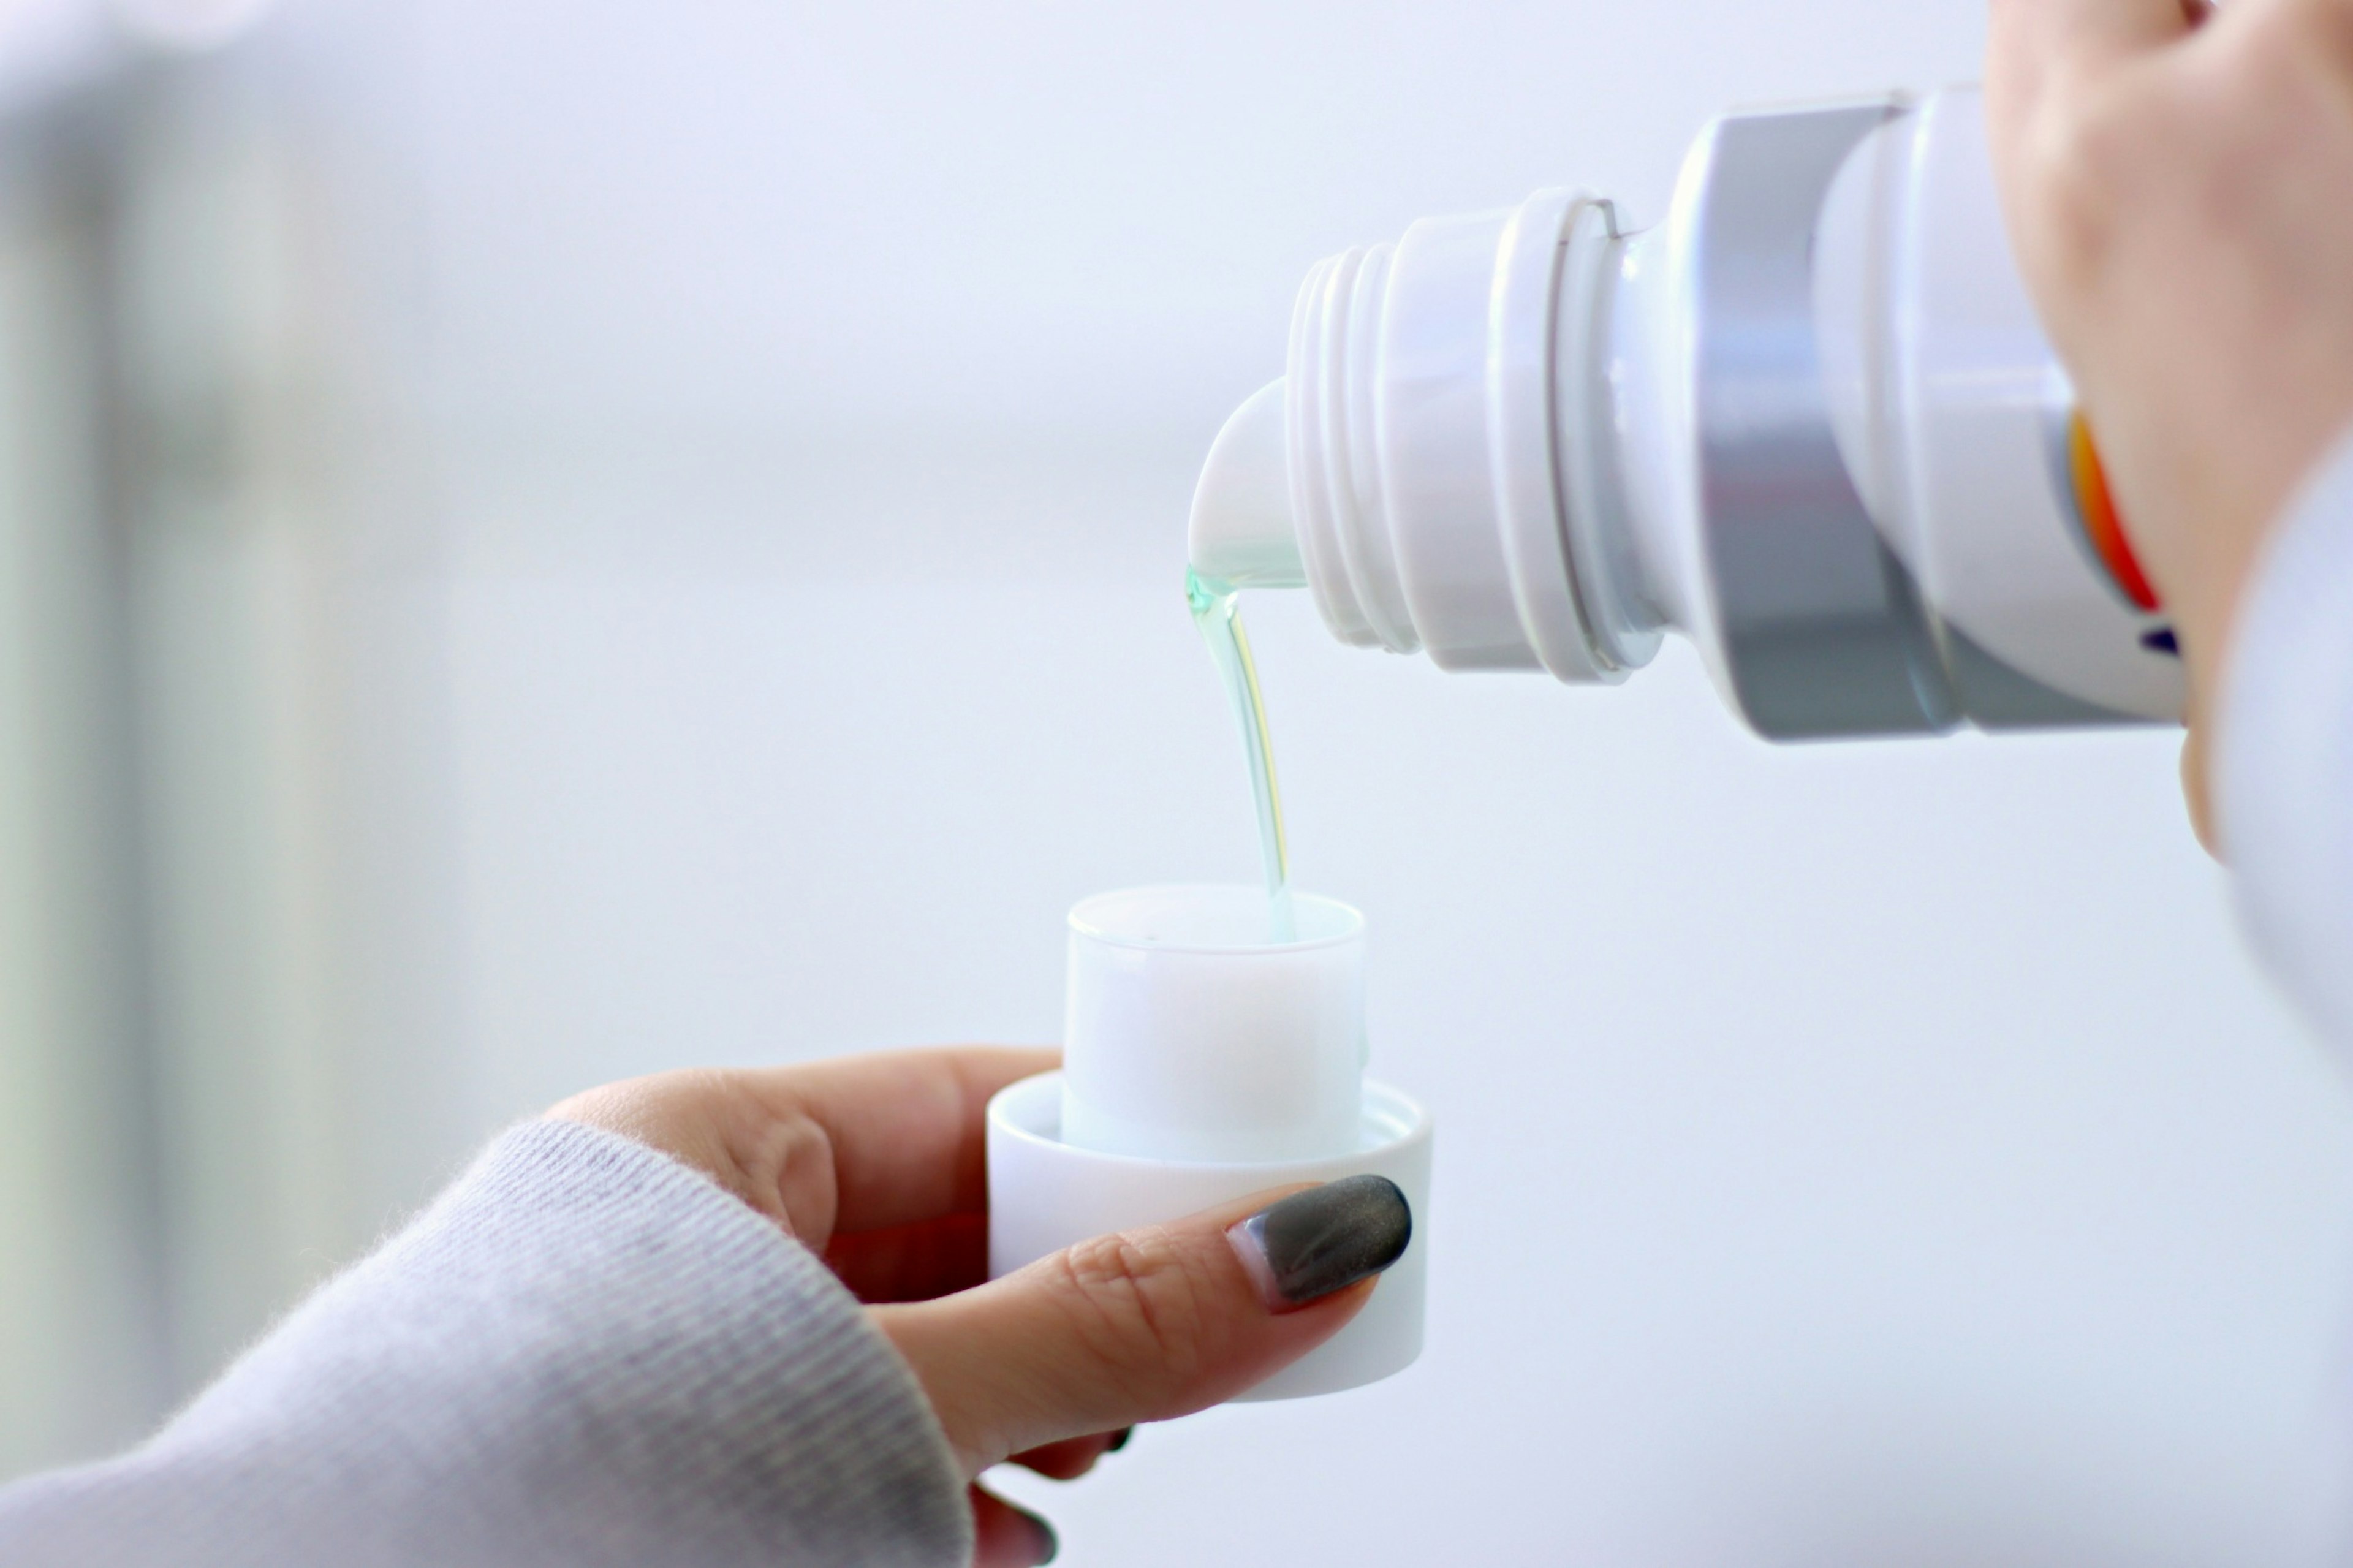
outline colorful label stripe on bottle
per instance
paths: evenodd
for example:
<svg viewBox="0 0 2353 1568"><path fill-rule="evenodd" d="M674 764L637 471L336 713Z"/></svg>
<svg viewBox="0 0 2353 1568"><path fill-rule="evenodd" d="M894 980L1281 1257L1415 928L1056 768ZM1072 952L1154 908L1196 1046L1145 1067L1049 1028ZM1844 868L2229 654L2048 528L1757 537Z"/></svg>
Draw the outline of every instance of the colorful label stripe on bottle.
<svg viewBox="0 0 2353 1568"><path fill-rule="evenodd" d="M2069 416L2065 453L2077 515L2092 550L2126 597L2143 612L2158 610L2158 599L2130 547L2112 496L2102 461L2085 419L2078 409Z"/></svg>

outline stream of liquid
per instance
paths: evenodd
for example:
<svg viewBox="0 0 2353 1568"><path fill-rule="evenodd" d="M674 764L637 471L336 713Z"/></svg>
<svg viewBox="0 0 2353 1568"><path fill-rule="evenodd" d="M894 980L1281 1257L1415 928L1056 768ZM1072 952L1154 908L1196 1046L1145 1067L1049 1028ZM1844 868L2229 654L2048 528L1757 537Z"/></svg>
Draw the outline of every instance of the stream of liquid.
<svg viewBox="0 0 2353 1568"><path fill-rule="evenodd" d="M1271 936L1279 942L1294 940L1295 931L1281 802L1261 698L1249 640L1239 613L1236 589L1227 584L1203 578L1188 569L1186 579L1187 596L1194 618L1225 687L1241 736L1250 771L1270 906Z"/></svg>

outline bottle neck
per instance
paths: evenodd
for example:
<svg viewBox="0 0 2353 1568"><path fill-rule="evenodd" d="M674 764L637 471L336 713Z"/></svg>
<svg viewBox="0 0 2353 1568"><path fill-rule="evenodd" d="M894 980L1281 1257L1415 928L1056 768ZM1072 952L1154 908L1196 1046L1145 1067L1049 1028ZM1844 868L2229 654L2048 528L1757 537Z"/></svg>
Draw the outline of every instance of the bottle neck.
<svg viewBox="0 0 2353 1568"><path fill-rule="evenodd" d="M1612 414L1594 349L1608 328L1612 258L1620 247L1609 205L1587 192L1553 190L1509 210L1418 222L1398 242L1334 258L1311 275L1295 314L1285 391L1289 502L1304 576L1334 633L1352 644L1428 653L1442 668L1547 668L1564 680L1614 681L1648 658L1657 638L1607 576L1595 579L1605 596L1588 603L1586 562L1619 562L1619 496L1610 477L1579 453L1611 444Z"/></svg>
<svg viewBox="0 0 2353 1568"><path fill-rule="evenodd" d="M1622 236L1610 204L1584 191L1541 192L1516 209L1419 222L1398 242L1356 249L1316 265L1295 307L1285 376L1249 399L1219 432L1196 492L1188 547L1195 572L1230 587L1307 586L1333 634L1350 645L1429 655L1444 668L1546 668L1563 680L1616 682L1651 660L1669 628L1709 647L1709 598L1692 471L1686 221Z"/></svg>
<svg viewBox="0 0 2353 1568"><path fill-rule="evenodd" d="M1662 230L1617 236L1564 269L1554 331L1555 470L1558 480L1569 577L1600 660L1621 671L1641 668L1654 657L1663 631L1694 626L1695 553L1678 549L1673 431L1681 386L1670 369L1674 357L1672 291L1662 284Z"/></svg>

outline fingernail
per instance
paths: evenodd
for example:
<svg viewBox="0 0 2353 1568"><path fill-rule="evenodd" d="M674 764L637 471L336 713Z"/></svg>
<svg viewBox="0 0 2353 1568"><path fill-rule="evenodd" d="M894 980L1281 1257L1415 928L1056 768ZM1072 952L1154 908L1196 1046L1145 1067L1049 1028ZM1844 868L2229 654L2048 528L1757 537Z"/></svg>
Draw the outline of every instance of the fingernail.
<svg viewBox="0 0 2353 1568"><path fill-rule="evenodd" d="M1278 1312L1298 1308L1388 1268L1405 1253L1412 1233L1411 1211L1404 1194L1394 1183L1376 1175L1358 1175L1334 1182L1289 1196L1228 1229L1227 1238L1258 1285L1270 1309Z"/></svg>
<svg viewBox="0 0 2353 1568"><path fill-rule="evenodd" d="M1122 1429L1113 1435L1106 1446L1106 1453L1118 1453L1127 1447L1134 1435L1134 1428L1131 1426Z"/></svg>
<svg viewBox="0 0 2353 1568"><path fill-rule="evenodd" d="M1059 1537L1046 1519L1008 1503L1008 1509L1021 1517L1032 1527L1037 1540L1032 1563L1039 1565L1050 1563L1059 1553Z"/></svg>

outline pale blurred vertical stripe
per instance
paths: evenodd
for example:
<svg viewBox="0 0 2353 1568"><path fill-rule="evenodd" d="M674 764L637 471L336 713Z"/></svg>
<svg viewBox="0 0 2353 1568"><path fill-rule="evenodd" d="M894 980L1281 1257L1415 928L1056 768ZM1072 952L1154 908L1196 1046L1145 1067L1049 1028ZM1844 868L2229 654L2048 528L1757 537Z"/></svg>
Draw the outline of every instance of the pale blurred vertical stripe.
<svg viewBox="0 0 2353 1568"><path fill-rule="evenodd" d="M345 924L334 890L342 647L326 610L334 545L331 376L322 364L336 338L317 321L294 155L248 113L196 85L142 92L122 116L129 136L116 265L124 418L136 457L122 467L129 507L158 1084L165 1110L164 1188L175 1364L211 1366L354 1238L342 1148L349 1107L338 1078Z"/></svg>
<svg viewBox="0 0 2353 1568"><path fill-rule="evenodd" d="M105 154L65 124L19 129L0 153L0 1473L16 1471L121 1440L147 1420L170 1391L159 1273L163 1255L145 1031L121 574L106 479L109 432L100 285L107 216L88 179Z"/></svg>
<svg viewBox="0 0 2353 1568"><path fill-rule="evenodd" d="M364 337L341 318L323 201L293 122L229 71L148 61L67 94L9 128L0 258L0 1475L100 1450L132 1438L383 1224L386 1197L356 1178L385 1136L406 1144L396 1102L355 1080L353 844L346 765L361 730L348 615L347 356Z"/></svg>

